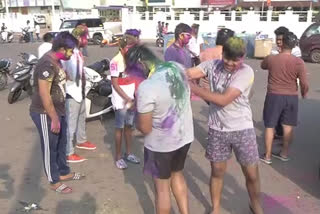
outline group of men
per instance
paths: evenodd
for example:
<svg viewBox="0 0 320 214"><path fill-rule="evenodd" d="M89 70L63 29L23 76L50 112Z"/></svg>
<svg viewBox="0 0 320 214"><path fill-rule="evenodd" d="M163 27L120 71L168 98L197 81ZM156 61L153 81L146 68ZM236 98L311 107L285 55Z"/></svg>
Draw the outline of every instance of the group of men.
<svg viewBox="0 0 320 214"><path fill-rule="evenodd" d="M288 161L288 146L292 138L292 129L297 123L298 90L297 81L299 78L302 96L306 97L308 90L304 62L290 53L297 43L294 35L288 29L277 41L279 48L279 54L270 56L263 60L261 67L269 70L268 87L264 109L264 120L266 128L266 155L259 156L250 103L251 89L254 82L254 73L251 67L245 64L246 45L243 40L234 36L234 31L223 28L217 33L216 47L205 52L199 65L194 67L187 45L192 37L192 27L182 23L175 28L175 41L165 52L165 61L161 60L149 49L139 42L140 31L133 29L128 30L119 42L119 53L111 60L110 69L113 89L112 100L115 111L115 135L116 147L115 164L118 169L128 168L126 161L137 164L141 161L131 152L132 130L136 126L144 136L144 173L152 176L155 186L155 204L157 214L169 214L171 209L170 193L172 190L181 214L189 214L187 186L182 172L189 148L194 139L193 121L190 97L191 92L209 103L208 142L205 156L211 164L210 190L212 202L212 214L219 214L221 209L221 197L223 186L223 179L227 165L227 160L231 158L233 150L243 171L250 200L249 207L254 214L262 214L263 210L260 201L260 183L258 166L259 160L271 164L271 149L275 126L280 123L284 132L282 152L272 155L284 161ZM40 60L35 71L35 91L30 109L30 114L39 130L46 174L55 192L70 193L72 189L61 182L68 180L79 180L84 177L79 173L71 173L66 161L66 145L68 134L74 134L74 127L79 126L80 121L71 124L70 119L74 113L78 119L83 109L83 93L74 96L64 85L68 81L82 93L84 74L78 75L79 70L83 71L83 64L79 64L81 55L79 51L79 41L76 36L64 32L59 34L53 41L52 50L44 55ZM126 153L122 157L121 146L123 135L126 142ZM72 57L77 59L67 61Z"/></svg>

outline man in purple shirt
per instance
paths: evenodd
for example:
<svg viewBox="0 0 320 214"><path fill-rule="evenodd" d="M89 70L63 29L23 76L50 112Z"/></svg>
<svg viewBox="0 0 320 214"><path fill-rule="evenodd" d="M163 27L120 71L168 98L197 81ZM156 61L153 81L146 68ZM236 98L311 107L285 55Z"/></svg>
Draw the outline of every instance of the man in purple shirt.
<svg viewBox="0 0 320 214"><path fill-rule="evenodd" d="M180 24L176 26L175 33L175 41L165 52L165 53L164 57L165 61L173 61L181 64L186 68L191 68L192 66L192 60L190 54L190 53L186 47L186 45L190 42L188 41L192 38L191 31L192 33L192 28L186 24L182 23L180 23Z"/></svg>

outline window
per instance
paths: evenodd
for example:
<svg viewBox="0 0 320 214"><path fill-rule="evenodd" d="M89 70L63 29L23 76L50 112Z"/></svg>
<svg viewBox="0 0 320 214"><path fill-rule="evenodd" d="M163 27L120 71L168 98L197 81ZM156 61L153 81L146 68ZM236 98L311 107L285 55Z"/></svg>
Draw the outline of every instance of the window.
<svg viewBox="0 0 320 214"><path fill-rule="evenodd" d="M72 20L63 22L62 26L59 28L64 29L75 28L78 22L79 21L74 20L70 21Z"/></svg>
<svg viewBox="0 0 320 214"><path fill-rule="evenodd" d="M306 36L309 37L315 35L320 34L320 24L317 24L313 26L307 31Z"/></svg>

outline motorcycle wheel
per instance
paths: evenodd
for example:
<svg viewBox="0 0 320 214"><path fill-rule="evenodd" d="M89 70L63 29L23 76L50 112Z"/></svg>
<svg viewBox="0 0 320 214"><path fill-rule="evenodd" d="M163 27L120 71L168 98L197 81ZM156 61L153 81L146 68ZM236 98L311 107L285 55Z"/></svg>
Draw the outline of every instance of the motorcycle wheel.
<svg viewBox="0 0 320 214"><path fill-rule="evenodd" d="M19 88L14 91L9 93L8 98L8 103L11 104L17 101L20 96L22 93L22 88Z"/></svg>
<svg viewBox="0 0 320 214"><path fill-rule="evenodd" d="M29 43L30 41L30 37L26 37L25 40L26 43Z"/></svg>
<svg viewBox="0 0 320 214"><path fill-rule="evenodd" d="M0 90L2 90L6 87L7 83L7 75L3 73L0 73Z"/></svg>

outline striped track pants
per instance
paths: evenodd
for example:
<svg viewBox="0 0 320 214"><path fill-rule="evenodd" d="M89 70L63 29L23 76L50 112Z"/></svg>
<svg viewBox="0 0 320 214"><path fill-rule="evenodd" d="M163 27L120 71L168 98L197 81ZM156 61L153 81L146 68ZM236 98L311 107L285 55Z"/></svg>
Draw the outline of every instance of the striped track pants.
<svg viewBox="0 0 320 214"><path fill-rule="evenodd" d="M60 124L61 128L59 134L55 134L51 132L51 121L50 117L46 114L41 114L33 112L30 112L30 115L38 130L40 137L41 147L44 166L45 173L50 183L54 184L60 181L59 177L70 173L70 169L66 162L66 146L67 140L66 136L67 126L65 119L65 117L60 117Z"/></svg>

